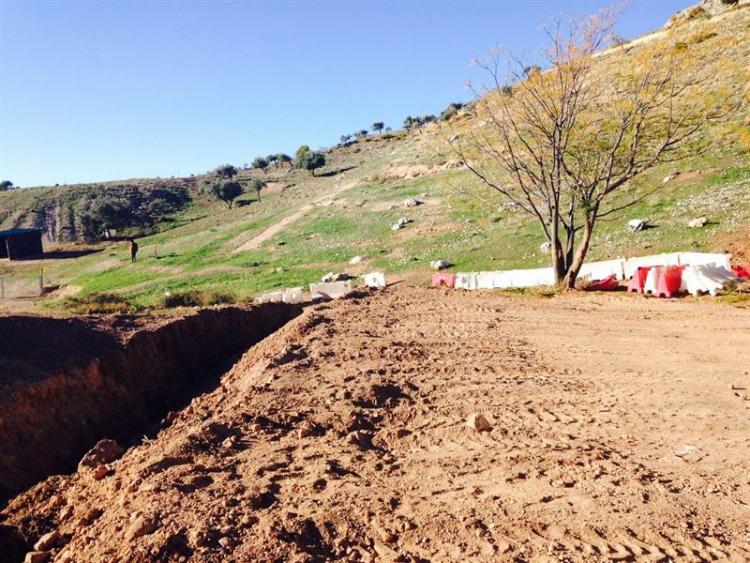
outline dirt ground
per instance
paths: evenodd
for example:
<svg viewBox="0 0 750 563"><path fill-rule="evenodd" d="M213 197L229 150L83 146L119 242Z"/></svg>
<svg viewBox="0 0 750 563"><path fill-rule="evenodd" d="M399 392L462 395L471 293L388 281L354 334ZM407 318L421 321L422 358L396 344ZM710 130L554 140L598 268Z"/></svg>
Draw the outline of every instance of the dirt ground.
<svg viewBox="0 0 750 563"><path fill-rule="evenodd" d="M570 295L548 299L395 287L381 293L315 306L249 351L211 393L196 398L157 435L100 468L81 468L75 475L52 478L12 501L3 512L5 530L19 529L32 544L45 532L55 532L42 547L57 561L467 561L750 560L750 312L717 303L650 299L628 295ZM466 425L468 416L479 413L491 427L481 432Z"/></svg>

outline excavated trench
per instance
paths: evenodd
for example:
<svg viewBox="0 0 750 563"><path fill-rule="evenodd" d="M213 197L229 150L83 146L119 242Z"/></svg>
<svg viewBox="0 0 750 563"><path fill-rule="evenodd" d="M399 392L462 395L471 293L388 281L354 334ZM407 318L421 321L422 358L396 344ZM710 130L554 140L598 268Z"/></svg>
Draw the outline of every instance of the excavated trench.
<svg viewBox="0 0 750 563"><path fill-rule="evenodd" d="M265 304L251 308L228 307L202 310L184 317L155 321L148 326L139 326L137 320L122 319L107 326L105 331L79 320L44 319L37 317L11 317L0 319L0 507L13 496L51 475L73 472L83 455L102 438L112 438L126 446L152 432L169 411L178 409L195 396L216 387L220 377L242 353L301 313L301 305Z"/></svg>

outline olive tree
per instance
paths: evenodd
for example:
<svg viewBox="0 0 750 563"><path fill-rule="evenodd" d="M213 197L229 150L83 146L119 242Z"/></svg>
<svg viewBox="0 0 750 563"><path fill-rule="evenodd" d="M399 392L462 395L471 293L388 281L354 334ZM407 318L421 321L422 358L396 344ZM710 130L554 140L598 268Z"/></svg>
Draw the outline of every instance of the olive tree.
<svg viewBox="0 0 750 563"><path fill-rule="evenodd" d="M229 208L232 208L234 200L243 193L243 187L237 182L229 181L210 182L206 187L206 192L212 197L217 200L222 201L227 204Z"/></svg>
<svg viewBox="0 0 750 563"><path fill-rule="evenodd" d="M230 179L234 177L237 173L237 169L232 165L228 164L224 164L219 166L215 169L214 174L220 178L225 179Z"/></svg>
<svg viewBox="0 0 750 563"><path fill-rule="evenodd" d="M446 139L461 161L481 182L509 199L517 208L536 219L551 247L551 259L557 285L572 289L587 254L598 221L644 198L629 192L632 181L659 164L694 155L706 147L704 132L708 124L734 114L741 100L740 87L727 86L728 81L709 87L710 71L702 60L697 60L687 46L669 35L631 54L625 63L611 64L595 60L601 47L606 45L615 19L611 10L581 20L558 20L546 31L550 41L544 53L546 63L543 71L497 49L487 60L478 64L489 76L489 86L477 92L477 101L469 107L471 123L459 132L448 122Z"/></svg>
<svg viewBox="0 0 750 563"><path fill-rule="evenodd" d="M325 165L326 161L325 156L321 153L310 149L307 145L303 145L296 152L294 164L296 168L302 169L310 171L313 176L315 175L315 170Z"/></svg>
<svg viewBox="0 0 750 563"><path fill-rule="evenodd" d="M261 199L261 190L267 186L266 182L258 178L255 178L250 183L250 189L255 192L257 196L257 200L260 201Z"/></svg>

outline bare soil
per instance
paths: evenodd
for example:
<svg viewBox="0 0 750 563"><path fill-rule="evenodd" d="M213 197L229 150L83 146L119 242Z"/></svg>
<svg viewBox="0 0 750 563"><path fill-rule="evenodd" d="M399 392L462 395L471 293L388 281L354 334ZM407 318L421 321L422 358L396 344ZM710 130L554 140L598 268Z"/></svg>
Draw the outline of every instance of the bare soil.
<svg viewBox="0 0 750 563"><path fill-rule="evenodd" d="M361 294L335 303L315 306L248 351L212 392L195 398L152 440L142 442L99 471L83 468L73 475L53 477L10 502L2 514L6 543L33 544L44 532L57 531L53 561L462 561L750 560L750 314L746 311L707 301L659 300L623 295L568 295L548 299L398 287L372 295ZM465 423L470 414L482 414L492 427L481 433Z"/></svg>

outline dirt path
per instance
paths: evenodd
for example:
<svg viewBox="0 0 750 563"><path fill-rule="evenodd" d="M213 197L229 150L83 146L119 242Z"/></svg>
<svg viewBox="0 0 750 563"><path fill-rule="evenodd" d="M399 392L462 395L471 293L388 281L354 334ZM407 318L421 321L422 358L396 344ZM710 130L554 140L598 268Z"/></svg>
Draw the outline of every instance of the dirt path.
<svg viewBox="0 0 750 563"><path fill-rule="evenodd" d="M234 253L256 249L264 242L283 230L288 226L301 218L308 212L317 206L333 200L339 194L355 186L358 182L346 182L338 185L325 194L309 203L304 205L252 238L242 243L233 251Z"/></svg>
<svg viewBox="0 0 750 563"><path fill-rule="evenodd" d="M55 561L457 561L750 560L750 375L750 313L716 303L647 299L625 295L589 295L536 299L404 287L315 307L248 352L224 378L220 389L194 400L156 439L129 450L98 482L90 470L50 481L14 501L4 513L6 526L19 526L32 542L43 532L57 529L68 545ZM464 424L472 412L486 415L492 429L480 433Z"/></svg>

